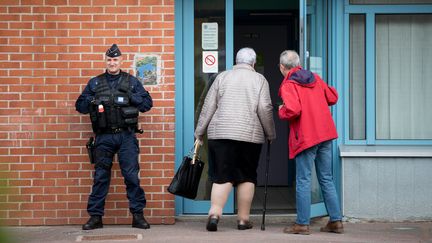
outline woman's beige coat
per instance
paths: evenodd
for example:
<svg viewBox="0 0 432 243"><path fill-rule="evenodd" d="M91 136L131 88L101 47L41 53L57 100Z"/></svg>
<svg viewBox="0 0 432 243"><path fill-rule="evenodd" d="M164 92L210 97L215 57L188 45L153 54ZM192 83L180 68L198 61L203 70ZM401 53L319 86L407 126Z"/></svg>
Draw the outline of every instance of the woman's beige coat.
<svg viewBox="0 0 432 243"><path fill-rule="evenodd" d="M273 110L268 83L264 76L256 72L252 66L245 64L236 64L232 70L225 71L219 74L208 91L195 131L195 137L201 139L207 130L208 139L227 139L255 143L263 143L267 140L274 140L276 136L273 115Z"/></svg>

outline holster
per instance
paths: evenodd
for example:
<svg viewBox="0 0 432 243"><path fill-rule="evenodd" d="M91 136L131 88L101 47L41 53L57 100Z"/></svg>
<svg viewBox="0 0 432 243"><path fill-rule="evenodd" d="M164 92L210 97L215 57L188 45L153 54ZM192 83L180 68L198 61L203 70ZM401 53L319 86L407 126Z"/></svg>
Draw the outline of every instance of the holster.
<svg viewBox="0 0 432 243"><path fill-rule="evenodd" d="M87 143L86 142L86 146L88 154L90 161L91 164L94 164L95 163L94 152L95 148L95 144L94 137L90 137Z"/></svg>

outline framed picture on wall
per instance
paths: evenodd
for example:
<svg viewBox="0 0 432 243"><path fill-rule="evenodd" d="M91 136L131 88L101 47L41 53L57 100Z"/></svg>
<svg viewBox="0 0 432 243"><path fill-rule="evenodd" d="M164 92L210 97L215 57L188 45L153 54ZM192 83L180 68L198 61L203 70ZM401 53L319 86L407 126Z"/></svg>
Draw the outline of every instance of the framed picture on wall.
<svg viewBox="0 0 432 243"><path fill-rule="evenodd" d="M156 85L158 84L160 79L160 75L161 65L160 66L161 61L160 56L151 54L136 54L134 58L134 63L135 75L138 79L143 85Z"/></svg>

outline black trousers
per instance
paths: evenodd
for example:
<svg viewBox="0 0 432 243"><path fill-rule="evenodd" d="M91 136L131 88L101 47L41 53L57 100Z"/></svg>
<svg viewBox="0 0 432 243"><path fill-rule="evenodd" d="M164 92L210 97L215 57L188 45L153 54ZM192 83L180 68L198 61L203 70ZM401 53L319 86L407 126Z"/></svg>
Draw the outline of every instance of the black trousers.
<svg viewBox="0 0 432 243"><path fill-rule="evenodd" d="M129 201L129 208L131 213L142 213L146 203L144 190L140 187L139 172L139 165L138 160L139 150L138 141L134 132L127 131L114 134L101 134L96 136L95 153L95 164L94 181L91 194L89 195L87 210L90 216L98 215L102 216L104 213L105 200L109 190L111 175L111 170L114 154L118 153L118 159L122 175L123 175L127 193L127 197Z"/></svg>

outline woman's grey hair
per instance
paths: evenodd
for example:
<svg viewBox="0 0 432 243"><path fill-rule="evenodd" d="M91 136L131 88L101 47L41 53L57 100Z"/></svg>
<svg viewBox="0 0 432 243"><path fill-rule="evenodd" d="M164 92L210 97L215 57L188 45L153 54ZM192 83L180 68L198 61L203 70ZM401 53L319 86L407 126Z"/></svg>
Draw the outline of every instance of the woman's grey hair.
<svg viewBox="0 0 432 243"><path fill-rule="evenodd" d="M290 50L286 50L282 52L280 56L280 64L282 64L285 68L290 69L300 65L300 60L299 56L296 51Z"/></svg>
<svg viewBox="0 0 432 243"><path fill-rule="evenodd" d="M242 48L237 52L236 57L236 64L240 64L242 63L247 64L253 66L256 62L256 55L255 51L251 48L247 47L243 48Z"/></svg>

